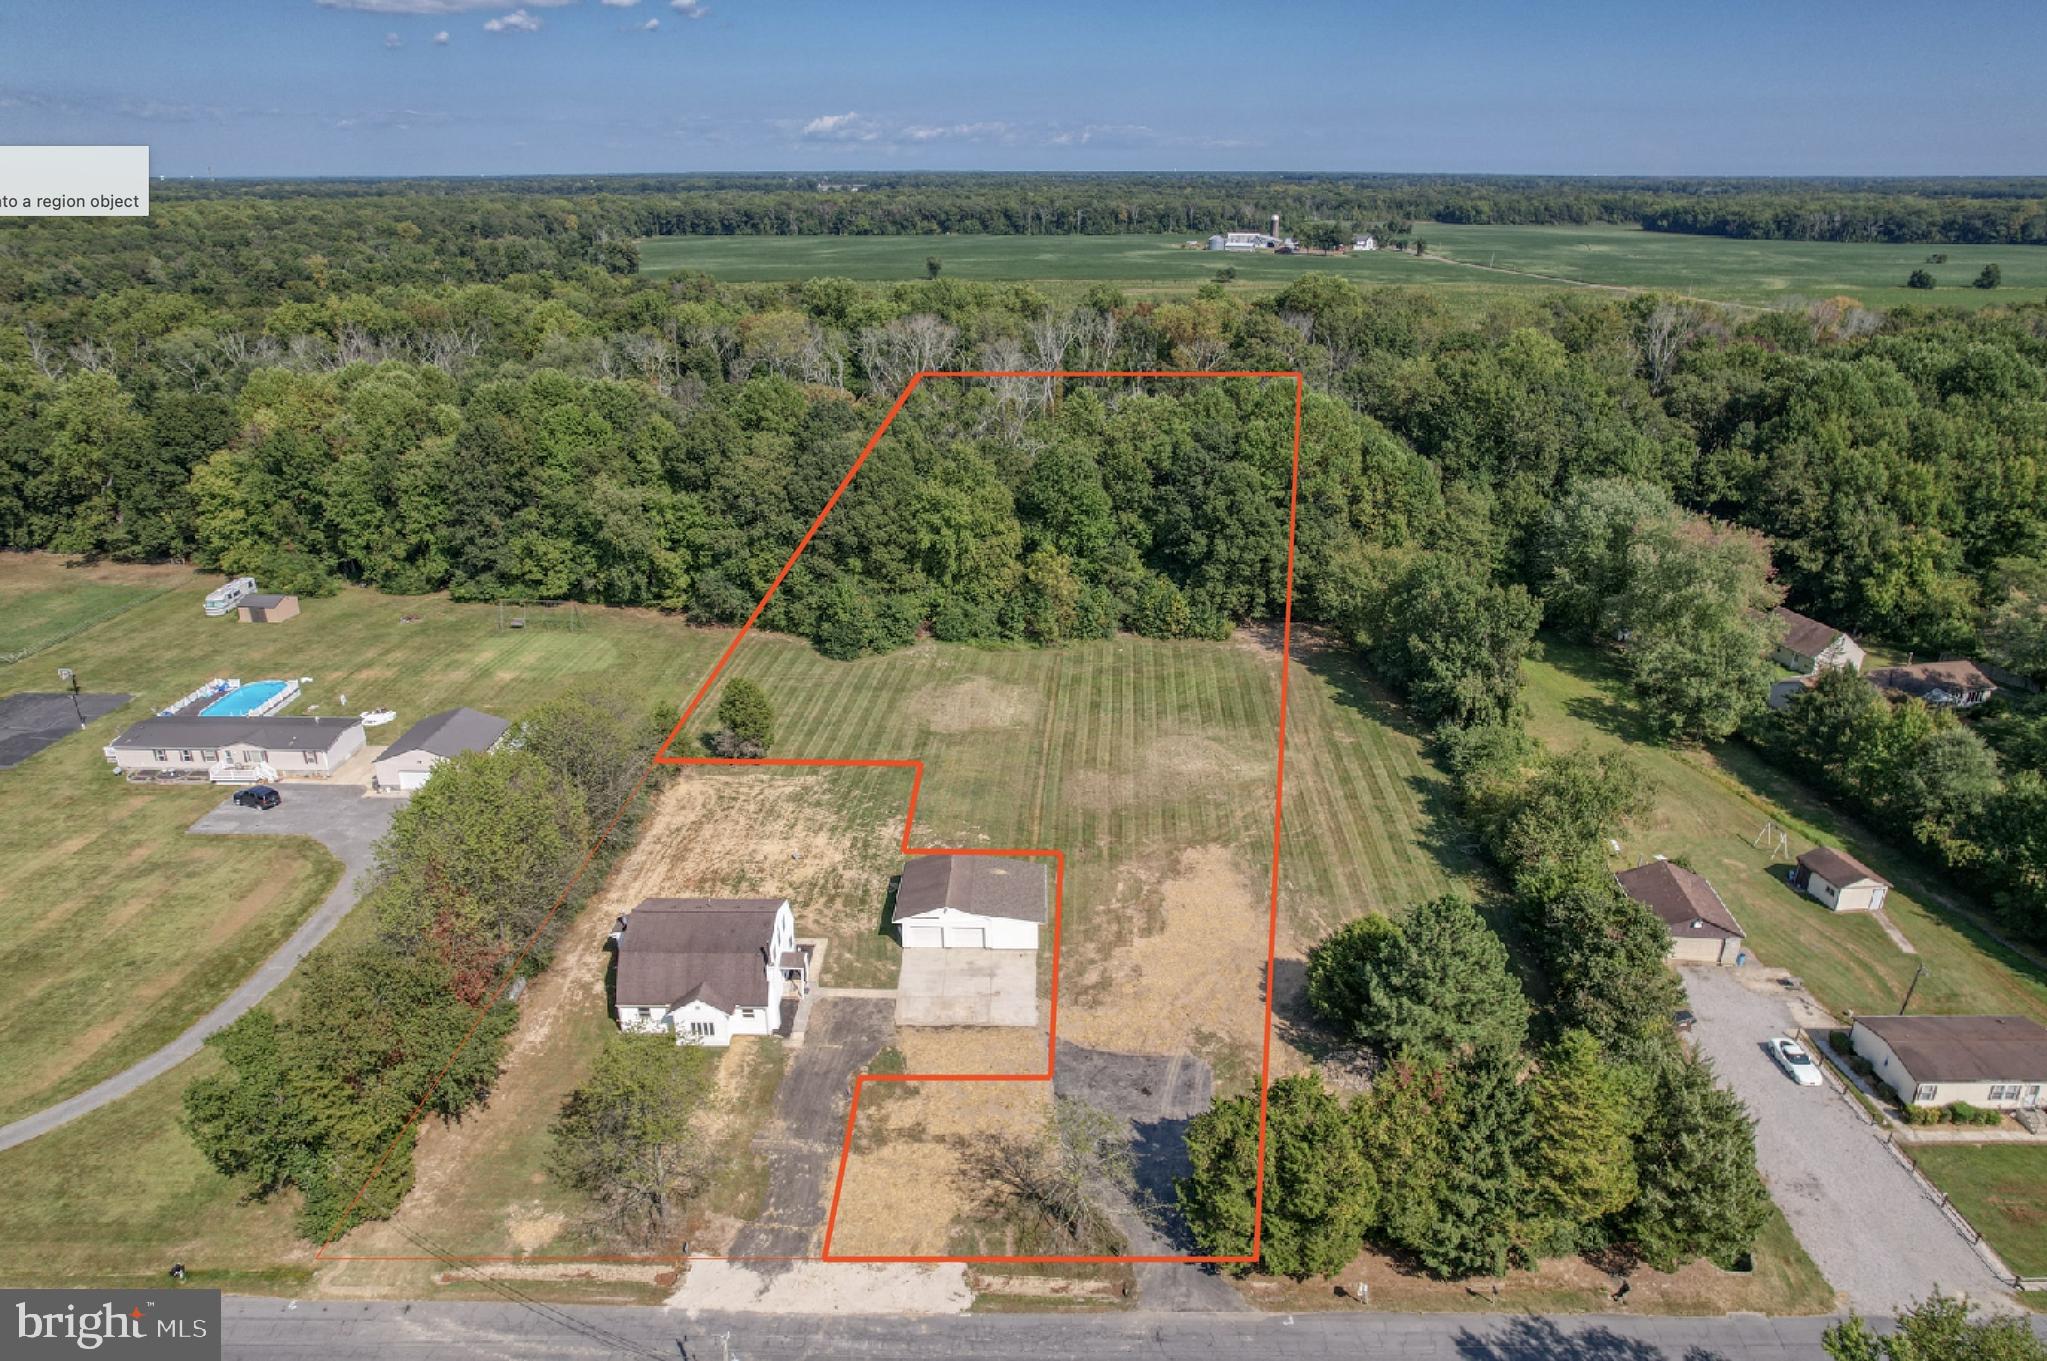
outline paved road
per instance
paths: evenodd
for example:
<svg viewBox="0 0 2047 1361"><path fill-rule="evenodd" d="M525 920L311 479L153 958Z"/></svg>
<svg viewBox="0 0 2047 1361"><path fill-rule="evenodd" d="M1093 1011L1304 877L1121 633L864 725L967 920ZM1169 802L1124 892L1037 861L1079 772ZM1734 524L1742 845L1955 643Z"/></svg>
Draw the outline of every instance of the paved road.
<svg viewBox="0 0 2047 1361"><path fill-rule="evenodd" d="M1939 1288L1987 1303L2010 1299L2006 1289L1840 1094L1829 1088L1799 1087L1785 1077L1761 1048L1769 1037L1787 1033L1794 1025L1786 993L1745 987L1732 970L1687 968L1682 972L1697 1020L1693 1040L1755 1116L1758 1163L1797 1236L1829 1282L1864 1314L1888 1315Z"/></svg>
<svg viewBox="0 0 2047 1361"><path fill-rule="evenodd" d="M1377 1313L1259 1314L968 1315L939 1318L841 1317L810 1315L694 1315L654 1308L539 1305L514 1301L485 1303L313 1302L229 1298L224 1314L225 1356L233 1358L317 1358L321 1361L380 1361L391 1358L461 1361L618 1357L695 1361L826 1361L830 1358L899 1361L1111 1359L1224 1361L1229 1358L1423 1358L1427 1361L1790 1361L1825 1357L1818 1340L1830 1319L1512 1316Z"/></svg>
<svg viewBox="0 0 2047 1361"><path fill-rule="evenodd" d="M756 1139L756 1147L770 1164L769 1190L764 1211L740 1230L730 1251L734 1257L788 1258L817 1255L827 1209L825 1188L836 1171L855 1074L874 1058L892 1034L893 998L826 995L817 999L808 1018L802 1046L794 1050L784 1078L775 1095L773 1121ZM763 1275L777 1274L787 1263L769 1261L745 1264Z"/></svg>
<svg viewBox="0 0 2047 1361"><path fill-rule="evenodd" d="M337 925L356 901L355 879L371 864L374 844L387 827L400 800L364 797L359 786L330 787L286 784L283 804L267 813L238 808L229 801L198 819L188 831L204 835L305 835L320 841L343 863L343 874L309 918L235 991L173 1041L141 1061L80 1094L0 1128L0 1151L24 1143L128 1094L199 1052L206 1038L252 1009Z"/></svg>

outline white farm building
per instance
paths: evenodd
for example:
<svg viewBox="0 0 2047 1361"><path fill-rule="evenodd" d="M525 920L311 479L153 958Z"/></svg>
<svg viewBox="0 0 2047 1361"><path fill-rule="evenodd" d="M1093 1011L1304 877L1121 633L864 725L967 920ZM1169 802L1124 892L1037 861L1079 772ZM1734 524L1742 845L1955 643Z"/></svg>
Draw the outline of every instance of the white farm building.
<svg viewBox="0 0 2047 1361"><path fill-rule="evenodd" d="M899 929L903 948L1036 949L1049 913L1048 876L1044 864L1012 856L954 854L923 856L911 860L900 876L891 920Z"/></svg>

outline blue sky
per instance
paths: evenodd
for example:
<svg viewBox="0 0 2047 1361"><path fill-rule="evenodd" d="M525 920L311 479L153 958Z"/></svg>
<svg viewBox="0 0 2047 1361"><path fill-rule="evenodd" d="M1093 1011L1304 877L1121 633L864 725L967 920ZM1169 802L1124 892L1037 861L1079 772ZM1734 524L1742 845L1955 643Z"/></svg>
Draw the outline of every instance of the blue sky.
<svg viewBox="0 0 2047 1361"><path fill-rule="evenodd" d="M7 0L0 7L0 142L149 142L158 174L476 174L774 169L1262 169L1638 174L2047 173L2047 123L2040 116L2047 4L1811 0L1320 3L918 0L358 0Z"/></svg>

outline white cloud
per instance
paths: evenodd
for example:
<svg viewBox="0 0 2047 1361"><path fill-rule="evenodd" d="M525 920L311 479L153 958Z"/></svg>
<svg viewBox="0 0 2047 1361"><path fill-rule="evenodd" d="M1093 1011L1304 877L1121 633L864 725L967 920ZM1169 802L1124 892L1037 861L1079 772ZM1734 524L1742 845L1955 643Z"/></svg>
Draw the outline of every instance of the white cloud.
<svg viewBox="0 0 2047 1361"><path fill-rule="evenodd" d="M486 21L483 26L484 30L490 32L537 32L542 26L542 20L531 15L522 7L504 15Z"/></svg>
<svg viewBox="0 0 2047 1361"><path fill-rule="evenodd" d="M879 131L873 121L853 111L840 114L823 115L812 118L801 127L801 135L807 138L844 141L872 141L878 139Z"/></svg>
<svg viewBox="0 0 2047 1361"><path fill-rule="evenodd" d="M922 143L945 140L980 141L1000 140L1007 141L1013 140L1013 130L1010 124L1000 121L976 121L942 125L920 124L908 125L901 130L901 137L908 141Z"/></svg>
<svg viewBox="0 0 2047 1361"><path fill-rule="evenodd" d="M599 0L604 7L629 8L638 5L642 0Z"/></svg>
<svg viewBox="0 0 2047 1361"><path fill-rule="evenodd" d="M500 7L502 0L315 0L321 7L391 15L448 15ZM572 4L576 0L526 0L534 8L557 7Z"/></svg>
<svg viewBox="0 0 2047 1361"><path fill-rule="evenodd" d="M433 43L437 45L448 45L450 41L450 35L448 31L443 30L436 33L433 38Z"/></svg>
<svg viewBox="0 0 2047 1361"><path fill-rule="evenodd" d="M385 35L384 42L384 46L388 49L395 49L402 46L402 41L397 33L390 32Z"/></svg>
<svg viewBox="0 0 2047 1361"><path fill-rule="evenodd" d="M698 0L670 0L670 7L688 19L695 20L703 18L710 12L709 7Z"/></svg>
<svg viewBox="0 0 2047 1361"><path fill-rule="evenodd" d="M653 32L659 30L660 22L658 18L650 17L637 27L636 31L645 32Z"/></svg>

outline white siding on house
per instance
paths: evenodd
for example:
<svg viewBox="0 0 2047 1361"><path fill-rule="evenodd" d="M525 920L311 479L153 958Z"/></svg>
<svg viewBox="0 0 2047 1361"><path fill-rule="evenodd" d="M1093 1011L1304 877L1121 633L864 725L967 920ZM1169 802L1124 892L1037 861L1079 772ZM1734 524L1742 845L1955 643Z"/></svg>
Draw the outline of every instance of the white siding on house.
<svg viewBox="0 0 2047 1361"><path fill-rule="evenodd" d="M2022 1074L2011 1074L2008 1080L1993 1082L1925 1082L1909 1072L1888 1044L1858 1021L1851 1030L1851 1043L1855 1052L1874 1066L1877 1077L1891 1087L1901 1102L1909 1105L1944 1106L1960 1101L1979 1107L2005 1110L2041 1106L2047 1083L2030 1081Z"/></svg>

